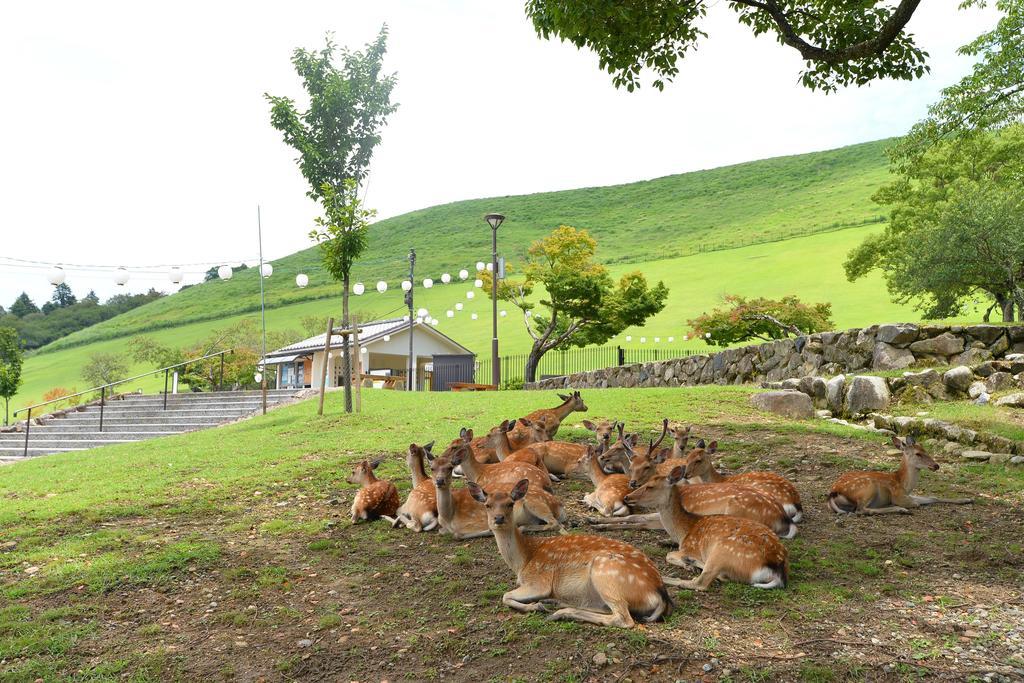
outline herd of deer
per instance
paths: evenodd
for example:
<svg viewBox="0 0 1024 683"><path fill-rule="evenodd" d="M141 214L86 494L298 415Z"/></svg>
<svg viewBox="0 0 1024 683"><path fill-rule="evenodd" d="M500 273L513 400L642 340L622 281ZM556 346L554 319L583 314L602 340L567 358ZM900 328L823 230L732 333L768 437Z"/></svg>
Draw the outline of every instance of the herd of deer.
<svg viewBox="0 0 1024 683"><path fill-rule="evenodd" d="M579 393L560 395L561 405L501 423L479 438L467 428L439 455L433 455L433 444L410 444L407 456L413 487L403 504L393 483L375 477L373 470L379 462L359 462L348 482L360 485L352 509L352 522L381 518L417 532L437 529L461 540L493 534L500 554L517 578L518 586L502 596L504 605L525 612L560 607L548 617L624 627L665 618L673 609L666 585L704 591L715 579L742 582L758 588L784 588L788 580L788 552L778 538L793 538L803 514L799 492L783 475L762 471L723 476L713 464L718 442L699 440L687 451L692 429L663 423L660 439L641 444L637 435L625 433L623 422L582 422L596 437L596 445L553 440L563 420L573 412L588 410ZM897 472L854 471L839 476L828 496L828 507L836 513L887 514L934 503L967 504L972 500L927 498L910 495L921 469L940 468L911 437L892 439L903 455ZM599 535L566 534L562 526L566 516L561 500L554 493L550 483L564 477L590 479L595 489L582 500L602 516L586 520L597 529L664 529L677 549L666 554L667 563L702 570L692 581L664 577L643 551L627 543ZM561 536L526 536L524 532L560 530ZM460 473L466 480L466 487L453 487L453 478ZM672 445L662 449L662 442L671 433ZM655 512L634 514L641 507Z"/></svg>

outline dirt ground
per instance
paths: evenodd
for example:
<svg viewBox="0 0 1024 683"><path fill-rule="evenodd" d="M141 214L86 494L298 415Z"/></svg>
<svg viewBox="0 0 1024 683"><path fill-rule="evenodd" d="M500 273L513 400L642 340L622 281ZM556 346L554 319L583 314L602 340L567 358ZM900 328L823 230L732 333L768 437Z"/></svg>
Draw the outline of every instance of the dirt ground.
<svg viewBox="0 0 1024 683"><path fill-rule="evenodd" d="M135 518L115 523L147 528L157 543L183 538L212 539L221 546L220 558L210 566L192 567L154 585L95 594L70 592L31 599L35 607L78 606L101 626L74 647L71 656L79 673L119 660L132 662L117 676L143 680L342 681L494 680L655 681L1024 680L1024 519L1018 490L993 491L984 475L945 462L941 471L922 475L922 493L976 497L975 505L931 507L907 516L840 519L826 511L823 495L839 472L869 463L892 470L897 462L880 441L712 426L699 435L720 440L723 461L735 469L774 469L792 478L804 500L805 515L797 538L787 543L791 554L791 586L783 591L762 591L735 584L718 584L706 593L672 590L676 610L668 622L627 630L545 621L543 616L519 614L501 606L500 597L515 581L489 537L461 543L448 537L392 529L383 522L352 526L347 517L353 491L343 487L343 472L332 490L319 490L314 482L287 483L270 491L239 491L236 511L188 517L186 522ZM642 531L612 534L643 547L667 575L682 576L682 569L665 564L661 533ZM580 501L590 482L569 481L554 485L568 505L573 532L583 531L585 511Z"/></svg>

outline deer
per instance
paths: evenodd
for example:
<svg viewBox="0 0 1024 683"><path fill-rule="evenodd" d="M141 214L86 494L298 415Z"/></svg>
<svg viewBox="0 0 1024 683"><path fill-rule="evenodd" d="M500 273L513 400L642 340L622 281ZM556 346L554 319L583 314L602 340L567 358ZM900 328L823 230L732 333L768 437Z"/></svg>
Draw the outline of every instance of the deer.
<svg viewBox="0 0 1024 683"><path fill-rule="evenodd" d="M595 423L589 420L583 420L581 424L590 431L594 432L599 447L603 446L606 451L609 446L611 437L618 427L619 422L604 420Z"/></svg>
<svg viewBox="0 0 1024 683"><path fill-rule="evenodd" d="M346 480L349 484L356 484L360 486L355 496L351 511L351 520L354 525L361 520L366 521L381 518L385 518L392 522L399 505L399 498L397 490L392 482L377 478L373 471L380 465L381 459L371 461L363 460L356 465L353 472Z"/></svg>
<svg viewBox="0 0 1024 683"><path fill-rule="evenodd" d="M468 487L474 498L486 507L488 525L494 535L499 553L510 569L516 574L517 587L502 596L503 605L521 612L545 611L552 602L560 607L547 618L629 628L639 622L650 623L669 616L674 606L659 571L641 550L624 542L599 536L577 534L543 538L526 537L513 522L515 503L527 496L531 482L523 478L509 488L495 486L490 493L475 482Z"/></svg>
<svg viewBox="0 0 1024 683"><path fill-rule="evenodd" d="M499 462L523 462L534 466L541 470L553 481L559 481L546 467L543 453L539 453L527 447L513 451L509 437L509 433L515 428L517 419L505 420L499 425L491 429L486 438L485 444L494 450ZM529 428L538 430L543 433L543 428L537 423L530 423Z"/></svg>
<svg viewBox="0 0 1024 683"><path fill-rule="evenodd" d="M533 411L525 416L528 420L541 423L547 432L549 438L553 439L559 428L562 421L573 412L586 412L588 408L582 399L579 390L569 394L557 394L562 401L560 405L552 409L541 409Z"/></svg>
<svg viewBox="0 0 1024 683"><path fill-rule="evenodd" d="M684 477L692 483L719 483L726 482L744 485L761 492L778 501L793 522L800 522L803 516L800 496L794 485L784 477L771 471L758 471L726 475L719 472L715 467L711 458L717 451L717 440L706 445L702 439L696 448L685 457Z"/></svg>
<svg viewBox="0 0 1024 683"><path fill-rule="evenodd" d="M627 475L618 473L609 474L605 472L601 466L595 450L593 446L588 445L583 461L589 472L591 480L596 489L584 497L584 503L606 517L624 516L630 514L630 509L624 502L625 496L631 492Z"/></svg>
<svg viewBox="0 0 1024 683"><path fill-rule="evenodd" d="M933 504L948 504L961 505L974 503L972 498L948 499L932 497L915 496L910 493L916 486L922 469L937 471L940 467L924 450L912 435L903 439L893 435L892 444L902 452L902 460L897 472L867 471L853 471L842 474L832 486L828 498L828 505L835 513L853 513L867 515L898 514L909 514L911 509Z"/></svg>
<svg viewBox="0 0 1024 683"><path fill-rule="evenodd" d="M688 510L697 515L730 515L759 522L784 538L796 537L797 528L780 503L774 499L748 486L730 483L714 483L690 484L684 479L678 483L681 496ZM636 455L632 460L633 467L629 475L629 486L633 489L639 488L653 476L666 476L677 467L685 468L685 462L673 459L656 464L645 458ZM610 518L588 519L598 529L642 528L653 529L663 528L659 515L655 513ZM653 443L649 450L653 452L655 447ZM672 466L665 472L667 464Z"/></svg>
<svg viewBox="0 0 1024 683"><path fill-rule="evenodd" d="M416 532L431 531L438 526L438 512L435 486L425 471L423 461L424 457L431 458L434 441L422 447L414 443L409 445L407 461L412 477L413 487L402 506L398 508L396 518L392 524L393 528L403 524L408 528Z"/></svg>
<svg viewBox="0 0 1024 683"><path fill-rule="evenodd" d="M524 418L520 418L515 429L508 434L510 452L519 450L535 442L549 439L546 430L542 427L536 427L527 419L524 423ZM469 443L472 449L474 457L480 462L493 464L501 461L494 447L488 444L490 433L474 438L470 438ZM460 437L452 441L449 447L454 447L461 441L466 441L461 433Z"/></svg>
<svg viewBox="0 0 1024 683"><path fill-rule="evenodd" d="M788 552L772 531L759 522L728 515L700 516L690 509L681 493L686 488L676 485L685 480L684 468L676 465L668 475L656 474L626 497L626 503L656 508L663 525L678 549L667 554L666 561L671 564L684 567L694 566L702 570L696 578L676 584L681 587L701 591L706 590L715 579L728 579L762 589L785 588L788 582Z"/></svg>
<svg viewBox="0 0 1024 683"><path fill-rule="evenodd" d="M658 440L650 442L645 446L636 446L634 440L624 433L624 423L619 423L617 427L619 436L615 443L610 446L601 457L601 463L606 471L617 471L629 474L635 469L645 473L648 466L652 468L664 462L668 452L660 449L660 445L668 432L668 420L664 419L662 425L662 433Z"/></svg>
<svg viewBox="0 0 1024 683"><path fill-rule="evenodd" d="M684 429L681 425L673 424L668 427L668 433L673 437L673 443L671 457L679 459L685 458L687 454L686 450L692 429L692 425L686 426Z"/></svg>
<svg viewBox="0 0 1024 683"><path fill-rule="evenodd" d="M564 477L587 478L582 460L586 453L587 445L570 442L554 441L546 438L546 433L542 424L538 422L533 422L526 418L520 418L519 423L524 424L538 436L537 441L515 451L508 457L521 461L533 463L535 458L542 462L553 481L557 481ZM500 451L498 457L504 459Z"/></svg>
<svg viewBox="0 0 1024 683"><path fill-rule="evenodd" d="M446 452L454 466L461 465L467 481L483 486L496 487L510 486L517 481L525 479L531 482L532 486L526 504L531 514L543 523L543 527L538 527L534 530L561 530L567 515L561 502L550 490L550 480L540 469L526 463L512 462L489 464L476 462L467 445L463 444Z"/></svg>
<svg viewBox="0 0 1024 683"><path fill-rule="evenodd" d="M433 481L437 494L438 522L441 531L451 534L455 540L465 540L493 534L487 524L486 508L473 498L468 488L452 488L452 476L455 465L450 456L444 455L435 458L429 454ZM516 502L513 512L514 523L524 531L545 531L550 529L542 513L534 513L530 505L536 501L528 497Z"/></svg>

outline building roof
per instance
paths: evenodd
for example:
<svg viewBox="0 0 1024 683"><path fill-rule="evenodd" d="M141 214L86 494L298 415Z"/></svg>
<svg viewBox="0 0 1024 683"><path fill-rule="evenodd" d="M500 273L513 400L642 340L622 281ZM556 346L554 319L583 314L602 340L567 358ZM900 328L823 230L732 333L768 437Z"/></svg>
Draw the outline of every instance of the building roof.
<svg viewBox="0 0 1024 683"><path fill-rule="evenodd" d="M361 346L368 346L388 335L399 333L408 329L408 322L400 318L393 318L361 324L358 338ZM326 337L325 333L286 346L268 353L265 360L269 362L287 362L301 356L306 356L324 348ZM441 337L468 353L473 353L431 325L424 323L416 323L416 332L427 332ZM343 343L343 336L335 331L332 335L330 349L342 348Z"/></svg>

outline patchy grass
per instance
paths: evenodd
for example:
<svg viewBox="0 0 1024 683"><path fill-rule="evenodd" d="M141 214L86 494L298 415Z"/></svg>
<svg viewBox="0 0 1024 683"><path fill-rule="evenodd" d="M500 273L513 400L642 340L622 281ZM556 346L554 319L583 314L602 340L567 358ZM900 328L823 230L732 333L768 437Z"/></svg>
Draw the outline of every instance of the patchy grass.
<svg viewBox="0 0 1024 683"><path fill-rule="evenodd" d="M976 430L996 434L1017 441L1024 441L1024 411L1017 409L994 405L994 400L1004 394L997 394L990 403L980 406L969 400L952 401L942 401L927 405L893 406L893 414L914 415L924 410L931 417L947 421Z"/></svg>

